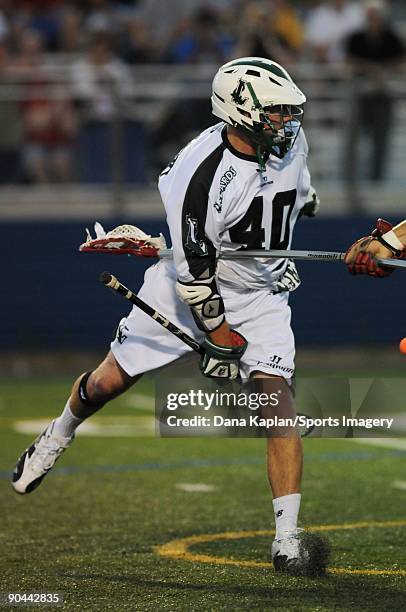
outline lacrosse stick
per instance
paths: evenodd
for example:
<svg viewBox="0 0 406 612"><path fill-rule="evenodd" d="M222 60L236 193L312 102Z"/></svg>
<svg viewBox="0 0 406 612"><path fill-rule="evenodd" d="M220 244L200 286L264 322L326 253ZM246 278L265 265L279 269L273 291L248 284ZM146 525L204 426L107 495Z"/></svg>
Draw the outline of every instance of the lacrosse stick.
<svg viewBox="0 0 406 612"><path fill-rule="evenodd" d="M235 251L223 253L219 252L217 256L220 259L229 259L234 260L241 259L264 258L301 260L324 261L343 261L347 253L342 252L318 251L296 250L261 250L247 250ZM386 258L377 258L377 263L383 266L387 266L395 268L406 268L406 260L401 260ZM156 256L163 258L173 258L173 253L171 249L166 249L158 252Z"/></svg>
<svg viewBox="0 0 406 612"><path fill-rule="evenodd" d="M197 341L183 331L161 314L141 299L133 292L121 283L115 276L106 271L100 274L100 280L105 286L114 290L139 308L145 313L195 351L201 355L203 355L204 351Z"/></svg>
<svg viewBox="0 0 406 612"><path fill-rule="evenodd" d="M177 337L188 346L200 355L204 355L204 350L197 341L182 330L160 313L140 298L132 291L124 285L113 275L109 272L105 271L100 274L100 280L105 286L114 290L140 309L146 314L155 320L159 324ZM301 437L306 437L313 431L315 426L306 424L297 428ZM302 413L297 413L297 416L307 416ZM306 417L306 422L308 422L309 417Z"/></svg>
<svg viewBox="0 0 406 612"><path fill-rule="evenodd" d="M87 241L78 247L80 252L94 252L114 254L124 254L145 257L173 258L173 251L167 247L164 237L161 233L159 237L151 237L135 226L129 225L122 225L106 233L100 223L95 223L96 238L92 238L87 228ZM343 261L346 253L341 252L294 250L261 250L239 250L223 253L219 252L216 256L220 259L229 259L233 260L258 258L285 259L319 261ZM406 268L406 260L380 258L376 260L379 265L397 268Z"/></svg>

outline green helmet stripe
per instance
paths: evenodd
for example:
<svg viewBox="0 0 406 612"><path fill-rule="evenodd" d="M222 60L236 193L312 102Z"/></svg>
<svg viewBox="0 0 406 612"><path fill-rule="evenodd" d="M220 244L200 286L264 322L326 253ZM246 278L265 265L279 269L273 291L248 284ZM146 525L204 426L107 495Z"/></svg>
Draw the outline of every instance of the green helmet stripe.
<svg viewBox="0 0 406 612"><path fill-rule="evenodd" d="M253 87L251 83L249 82L246 83L246 84L249 91L253 100L255 108L258 109L262 109L262 106L258 99L256 95Z"/></svg>
<svg viewBox="0 0 406 612"><path fill-rule="evenodd" d="M254 66L265 69L274 74L287 80L290 80L287 74L279 67L272 63L268 64L264 62L255 60L250 60L248 61L237 61L229 64L230 67L241 65L247 65Z"/></svg>

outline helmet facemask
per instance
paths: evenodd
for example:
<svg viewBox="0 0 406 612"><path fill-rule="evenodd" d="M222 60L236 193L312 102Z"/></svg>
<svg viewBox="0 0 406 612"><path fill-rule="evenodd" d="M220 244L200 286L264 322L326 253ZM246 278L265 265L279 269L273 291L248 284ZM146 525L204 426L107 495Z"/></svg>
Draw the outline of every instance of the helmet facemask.
<svg viewBox="0 0 406 612"><path fill-rule="evenodd" d="M295 142L303 121L303 107L296 105L275 105L263 108L264 112L260 114L261 121L258 123L254 123L254 136L256 141L265 152L269 152L279 158L283 158L292 148Z"/></svg>
<svg viewBox="0 0 406 612"><path fill-rule="evenodd" d="M253 101L253 108L259 115L259 121L254 121L252 127L246 122L247 127L243 127L244 132L256 147L260 147L262 153L271 153L280 159L284 157L293 146L301 127L303 119L303 105L282 104L278 104L262 107L256 95L252 83L246 84ZM238 110L243 116L245 111ZM241 129L241 124L234 126ZM244 119L240 122L244 125Z"/></svg>

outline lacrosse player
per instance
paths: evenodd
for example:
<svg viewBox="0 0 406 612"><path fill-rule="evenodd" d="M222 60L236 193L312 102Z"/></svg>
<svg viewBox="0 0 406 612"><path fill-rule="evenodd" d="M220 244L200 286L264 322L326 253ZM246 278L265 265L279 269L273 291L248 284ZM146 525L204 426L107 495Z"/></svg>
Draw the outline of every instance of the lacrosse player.
<svg viewBox="0 0 406 612"><path fill-rule="evenodd" d="M297 288L300 282L294 263L285 259L215 260L219 251L231 253L241 249L290 249L295 222L302 213L313 217L319 205L306 164L308 149L302 126L303 108L306 98L283 67L267 59L249 57L231 61L220 68L213 81L212 100L213 114L222 121L203 132L186 146L160 175L159 186L173 245L173 260L163 260L148 269L139 296L200 342L205 351L199 367L205 376L234 379L240 374L244 379L255 379L256 388L266 389L270 381L278 381L285 391L286 401L293 406L291 387L294 370L295 344L290 322L289 292ZM134 308L121 322L107 358L93 371L82 374L75 382L63 412L21 456L15 468L12 485L19 494L28 493L36 488L74 438L75 429L87 418L136 382L142 374L174 361L190 349L138 309ZM276 532L271 552L276 570L289 572L303 558L297 524L301 498L302 448L300 436L294 435L267 438L269 480L272 487Z"/></svg>
<svg viewBox="0 0 406 612"><path fill-rule="evenodd" d="M394 227L391 223L382 219L378 219L376 226L371 235L358 239L348 250L344 260L351 274L367 274L374 277L384 277L390 275L394 270L394 268L379 265L376 260L378 258L404 258L406 251L406 221L403 221Z"/></svg>

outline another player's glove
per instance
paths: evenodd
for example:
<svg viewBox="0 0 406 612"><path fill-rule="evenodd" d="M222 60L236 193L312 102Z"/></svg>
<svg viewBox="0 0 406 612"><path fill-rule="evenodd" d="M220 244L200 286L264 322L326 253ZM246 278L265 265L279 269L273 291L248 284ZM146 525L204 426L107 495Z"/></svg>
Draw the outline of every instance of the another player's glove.
<svg viewBox="0 0 406 612"><path fill-rule="evenodd" d="M315 189L311 185L308 193L305 203L301 210L300 209L299 217L304 216L310 217L312 218L316 216L319 211L320 207L320 199Z"/></svg>
<svg viewBox="0 0 406 612"><path fill-rule="evenodd" d="M227 347L216 344L207 336L201 345L205 352L201 359L200 368L203 374L208 377L217 378L225 378L233 380L237 378L239 374L239 362L247 347L247 341L241 334L234 330L229 330L233 341L233 346Z"/></svg>
<svg viewBox="0 0 406 612"><path fill-rule="evenodd" d="M394 270L394 268L379 265L376 260L377 257L383 257L402 258L406 252L398 248L401 244L392 230L393 226L390 222L382 219L378 219L375 228L370 236L364 237L355 242L348 250L344 260L348 267L349 272L354 275L359 274L367 274L374 277L385 277L391 274Z"/></svg>

